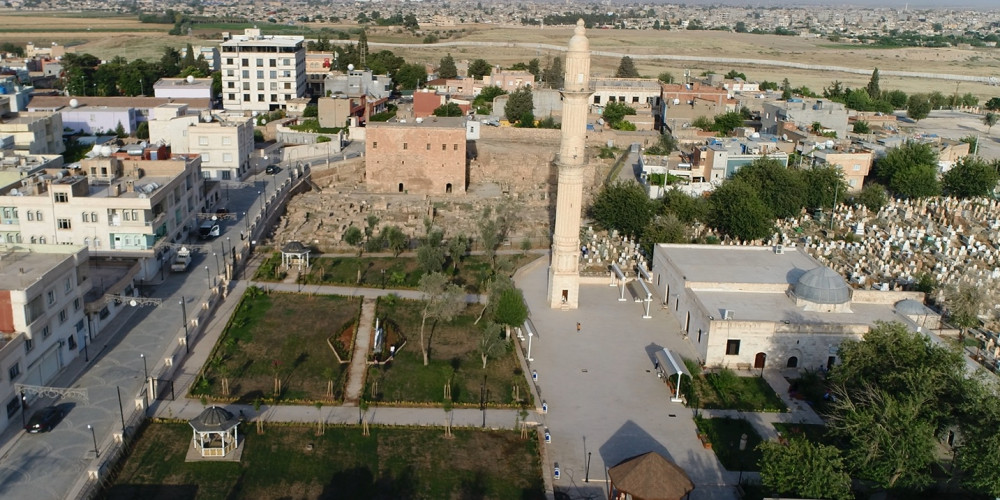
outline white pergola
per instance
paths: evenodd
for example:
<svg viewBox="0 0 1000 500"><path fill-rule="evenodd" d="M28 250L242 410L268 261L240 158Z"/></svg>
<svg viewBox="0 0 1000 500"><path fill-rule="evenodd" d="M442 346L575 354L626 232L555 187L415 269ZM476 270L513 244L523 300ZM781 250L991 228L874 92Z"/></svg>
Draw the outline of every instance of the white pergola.
<svg viewBox="0 0 1000 500"><path fill-rule="evenodd" d="M309 268L309 257L310 249L298 241L291 241L284 245L281 250L282 258L282 267L289 269L292 265L296 266L300 272L303 268Z"/></svg>
<svg viewBox="0 0 1000 500"><path fill-rule="evenodd" d="M198 416L189 422L193 430L193 445L203 458L223 458L238 447L238 429L239 419L235 418L232 413L218 406L213 406L206 409Z"/></svg>

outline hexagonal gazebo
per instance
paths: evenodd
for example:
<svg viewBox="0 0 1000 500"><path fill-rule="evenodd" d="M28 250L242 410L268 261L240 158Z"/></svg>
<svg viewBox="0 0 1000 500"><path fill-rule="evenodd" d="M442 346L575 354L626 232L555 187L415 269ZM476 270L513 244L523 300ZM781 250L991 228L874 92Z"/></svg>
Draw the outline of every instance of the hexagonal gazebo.
<svg viewBox="0 0 1000 500"><path fill-rule="evenodd" d="M236 449L239 443L237 427L240 421L232 413L219 406L213 406L206 409L198 416L188 422L193 430L193 446L200 454L201 458L208 458L225 459L229 453Z"/></svg>
<svg viewBox="0 0 1000 500"><path fill-rule="evenodd" d="M298 270L302 271L303 267L309 268L309 248L298 241L290 241L281 248L282 260L282 267L289 269L293 266L297 266Z"/></svg>

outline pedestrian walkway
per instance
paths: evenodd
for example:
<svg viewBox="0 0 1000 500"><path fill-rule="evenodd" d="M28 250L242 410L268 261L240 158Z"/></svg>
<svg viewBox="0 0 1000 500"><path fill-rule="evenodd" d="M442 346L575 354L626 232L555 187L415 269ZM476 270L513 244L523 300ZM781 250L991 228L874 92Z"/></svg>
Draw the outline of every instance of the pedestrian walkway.
<svg viewBox="0 0 1000 500"><path fill-rule="evenodd" d="M394 295L404 299L421 300L425 297L422 291L416 290L384 289L355 286L302 284L255 281L251 281L250 285L269 291L323 295L337 295L369 298L373 299L381 296ZM478 294L467 294L465 299L467 303L481 303L486 299Z"/></svg>
<svg viewBox="0 0 1000 500"><path fill-rule="evenodd" d="M374 331L374 325L377 299L365 298L362 304L361 313L358 324L353 353L350 365L345 393L345 404L355 406L359 404L361 394L364 389L364 381L368 366L368 354L371 350Z"/></svg>
<svg viewBox="0 0 1000 500"><path fill-rule="evenodd" d="M764 370L763 377L777 394L788 408L788 412L748 412L737 410L722 410L708 409L698 410L701 416L707 418L729 418L745 420L752 425L763 440L775 440L779 438L777 431L774 427L775 423L794 424L792 423L821 425L825 422L806 402L789 397L789 384L781 371L775 370Z"/></svg>

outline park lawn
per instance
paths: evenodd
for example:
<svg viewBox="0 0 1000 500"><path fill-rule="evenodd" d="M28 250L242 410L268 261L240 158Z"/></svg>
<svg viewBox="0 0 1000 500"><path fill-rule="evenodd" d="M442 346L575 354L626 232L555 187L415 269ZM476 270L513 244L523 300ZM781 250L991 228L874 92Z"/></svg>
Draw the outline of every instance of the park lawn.
<svg viewBox="0 0 1000 500"><path fill-rule="evenodd" d="M694 394L694 398L689 397L689 404L699 408L712 409L732 409L756 412L787 412L787 406L769 385L764 378L755 376L742 377L737 375L729 369L723 369L717 372L700 374L693 377L693 383L690 387Z"/></svg>
<svg viewBox="0 0 1000 500"><path fill-rule="evenodd" d="M329 379L334 381L334 400L342 400L348 365L339 363L329 343L344 337L345 331L357 328L361 299L352 297L266 292L251 286L242 299L204 369L204 377L195 384L192 393L214 399L250 402L258 398L273 401L330 401L327 389ZM224 374L229 378L230 395L222 395L222 381ZM275 372L281 380L281 392L277 396L273 393ZM346 347L348 352L353 349L353 344Z"/></svg>
<svg viewBox="0 0 1000 500"><path fill-rule="evenodd" d="M725 418L707 418L696 417L695 422L699 433L706 435L721 464L728 470L733 471L741 470L748 471L760 471L759 462L762 455L757 448L761 441L761 437L749 422L741 419ZM744 450L739 450L739 444L743 433L748 436L747 443Z"/></svg>
<svg viewBox="0 0 1000 500"><path fill-rule="evenodd" d="M415 257L408 256L394 257L366 257L319 257L310 260L310 268L301 275L300 282L306 284L358 286L376 288L405 289L416 289L423 274ZM464 256L456 270L451 260L447 261L444 272L452 277L453 282L461 286L469 293L479 293L479 284L491 274L491 264L485 256L477 255ZM255 279L262 281L282 281L287 273L280 268L280 253L275 253L264 262L258 270ZM521 254L497 256L497 259L506 259L512 261L511 269L515 269L531 260L531 256Z"/></svg>
<svg viewBox="0 0 1000 500"><path fill-rule="evenodd" d="M483 305L470 305L463 314L448 322L428 320L425 333L429 338L429 366L423 366L419 333L422 301L384 298L379 300L377 311L378 318L396 323L407 343L389 363L369 368L365 397L373 402L402 403L424 403L443 404L445 386L450 380L451 402L461 405L478 405L485 382L486 401L490 404L509 404L530 403L530 391L512 344L496 358L490 358L484 371L478 349L481 325L474 324ZM514 398L515 385L519 401Z"/></svg>
<svg viewBox="0 0 1000 500"><path fill-rule="evenodd" d="M401 498L438 498L543 499L544 495L537 439L521 440L519 432L454 429L452 439L445 438L442 429L371 427L369 437L363 437L357 426L327 427L322 436L315 436L315 426L265 426L265 434L242 433L245 448L240 463L183 462L192 436L188 423L151 423L143 430L113 483L98 497L108 500L181 500L185 499L216 500L286 498L338 499Z"/></svg>

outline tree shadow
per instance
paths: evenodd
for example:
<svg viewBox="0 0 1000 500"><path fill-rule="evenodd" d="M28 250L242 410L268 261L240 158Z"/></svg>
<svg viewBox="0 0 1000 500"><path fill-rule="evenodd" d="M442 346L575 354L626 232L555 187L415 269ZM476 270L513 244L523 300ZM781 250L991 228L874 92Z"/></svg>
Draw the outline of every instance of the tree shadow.
<svg viewBox="0 0 1000 500"><path fill-rule="evenodd" d="M417 490L417 483L412 467L406 467L396 476L389 472L376 479L367 465L358 465L352 468L336 472L317 498L324 500L334 500L355 499L360 500L375 499L382 500L414 498Z"/></svg>
<svg viewBox="0 0 1000 500"><path fill-rule="evenodd" d="M481 470L476 470L472 477L462 478L460 485L459 498L462 500L482 500L486 498L487 490L486 480L485 476Z"/></svg>

